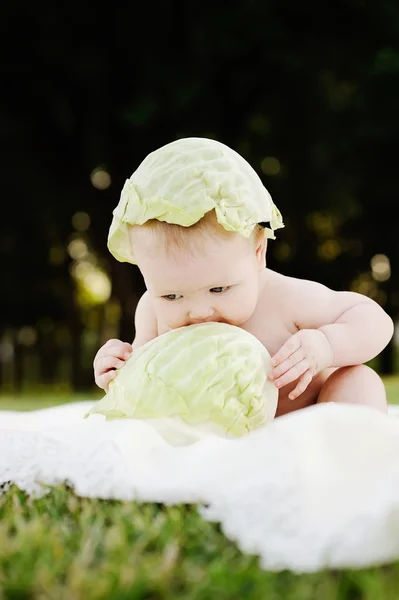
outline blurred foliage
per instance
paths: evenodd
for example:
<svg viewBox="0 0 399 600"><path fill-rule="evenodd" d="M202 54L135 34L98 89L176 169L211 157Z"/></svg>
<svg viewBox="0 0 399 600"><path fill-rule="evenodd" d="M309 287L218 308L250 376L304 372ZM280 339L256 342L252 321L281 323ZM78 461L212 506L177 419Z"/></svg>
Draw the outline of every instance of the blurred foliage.
<svg viewBox="0 0 399 600"><path fill-rule="evenodd" d="M399 4L391 0L369 3L358 0L323 4L249 0L225 4L170 2L140 5L140 17L134 4L127 7L106 3L101 8L74 2L63 5L6 4L0 24L1 72L0 137L3 147L0 184L4 217L0 221L0 257L3 269L0 320L0 337L17 349L20 327L34 328L44 377L54 377L56 358L72 355L71 376L74 387L84 387L90 382L93 353L103 339L115 335L132 339L134 306L145 287L138 269L117 263L107 252L106 241L112 214L124 182L148 152L181 136L214 136L243 154L259 173L284 216L286 227L270 245L268 266L292 276L315 279L335 289L355 289L374 297L397 320L399 311L399 251L397 222L390 214L397 202L396 149L399 130ZM83 240L90 258L76 277L76 261L68 251L72 240ZM389 258L390 277L379 281L372 276L370 262L376 254ZM380 367L385 373L393 370L393 345L389 345ZM89 277L96 279L103 296L90 293ZM113 283L109 311L106 299L109 279ZM87 227L79 225L78 215L88 215ZM22 358L13 370L21 375Z"/></svg>

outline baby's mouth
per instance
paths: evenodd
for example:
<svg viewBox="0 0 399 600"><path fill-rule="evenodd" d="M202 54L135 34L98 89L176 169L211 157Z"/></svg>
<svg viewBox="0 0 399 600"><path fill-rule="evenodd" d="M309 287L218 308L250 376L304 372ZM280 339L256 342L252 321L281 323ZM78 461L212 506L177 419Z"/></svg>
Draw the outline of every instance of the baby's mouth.
<svg viewBox="0 0 399 600"><path fill-rule="evenodd" d="M212 318L208 319L202 319L194 320L196 319L191 320L188 324L200 324L204 323L223 322L227 322L222 319L218 318Z"/></svg>

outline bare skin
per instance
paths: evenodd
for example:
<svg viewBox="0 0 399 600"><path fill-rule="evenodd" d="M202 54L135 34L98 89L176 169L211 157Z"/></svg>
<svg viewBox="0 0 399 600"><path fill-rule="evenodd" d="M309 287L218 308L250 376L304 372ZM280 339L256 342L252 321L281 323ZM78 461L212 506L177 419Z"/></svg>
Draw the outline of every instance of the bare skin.
<svg viewBox="0 0 399 600"><path fill-rule="evenodd" d="M287 277L265 267L266 241L262 239L254 248L237 234L231 234L231 238L204 242L202 253L187 258L187 254L177 252L174 258L160 253L138 252L138 263L147 285L147 291L140 300L136 313L136 337L132 345L112 339L98 351L94 363L96 384L105 389L131 352L151 339L178 327L209 321L222 321L241 327L258 338L271 355L273 368L269 375L279 389L277 416L320 402L340 402L361 403L383 411L387 409L385 390L381 380L375 372L363 364L381 352L393 335L392 320L379 305L367 297L353 292L337 292L315 282Z"/></svg>

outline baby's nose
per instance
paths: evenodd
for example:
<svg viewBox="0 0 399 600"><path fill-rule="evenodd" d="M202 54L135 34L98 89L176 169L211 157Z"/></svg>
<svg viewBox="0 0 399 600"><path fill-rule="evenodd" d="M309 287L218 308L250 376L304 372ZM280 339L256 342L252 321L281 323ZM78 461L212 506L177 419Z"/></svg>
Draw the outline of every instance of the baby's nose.
<svg viewBox="0 0 399 600"><path fill-rule="evenodd" d="M202 321L210 318L214 313L214 311L212 307L206 306L194 306L196 307L191 307L189 311L189 316L191 320L196 321Z"/></svg>

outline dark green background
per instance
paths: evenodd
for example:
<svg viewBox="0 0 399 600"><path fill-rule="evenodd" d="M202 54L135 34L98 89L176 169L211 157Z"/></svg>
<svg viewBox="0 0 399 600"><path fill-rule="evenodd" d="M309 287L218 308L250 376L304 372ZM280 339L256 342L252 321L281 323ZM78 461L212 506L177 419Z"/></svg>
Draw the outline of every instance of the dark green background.
<svg viewBox="0 0 399 600"><path fill-rule="evenodd" d="M318 280L337 290L355 289L375 297L395 320L399 312L399 231L395 214L398 201L399 65L399 3L389 0L322 3L247 0L243 2L174 2L89 5L75 2L59 5L7 3L1 10L0 179L1 214L0 225L1 294L0 317L0 388L18 389L39 384L83 389L92 387L92 359L102 341L114 335L132 340L134 307L144 287L137 268L117 263L107 251L106 240L112 214L124 182L149 152L181 136L212 136L239 151L257 170L284 216L286 226L269 246L268 265L288 275ZM72 238L83 238L95 269L101 269L112 282L112 295L105 304L84 296L72 274L74 262L67 251ZM392 275L385 281L376 281L371 274L370 261L377 254L388 256ZM395 371L394 344L390 345L374 366L384 374ZM91 173L99 167L111 176L111 184L105 191L93 187ZM81 211L90 215L90 227L81 233L75 230L72 217Z"/></svg>

